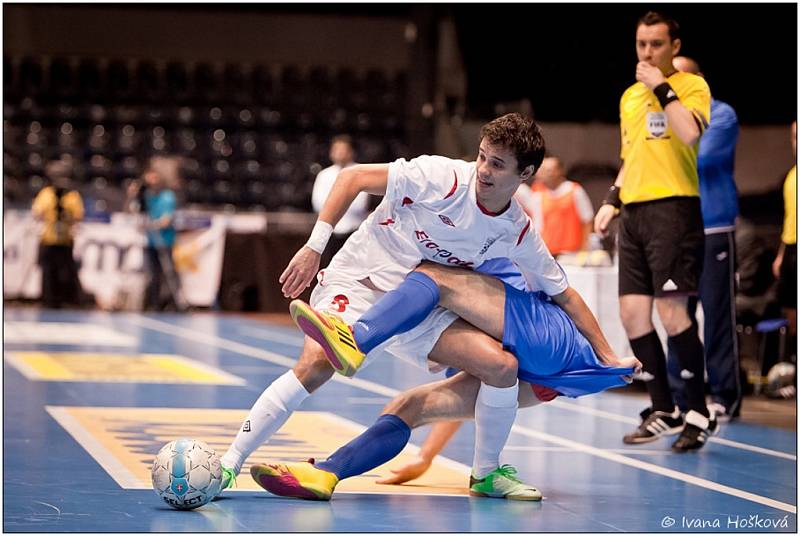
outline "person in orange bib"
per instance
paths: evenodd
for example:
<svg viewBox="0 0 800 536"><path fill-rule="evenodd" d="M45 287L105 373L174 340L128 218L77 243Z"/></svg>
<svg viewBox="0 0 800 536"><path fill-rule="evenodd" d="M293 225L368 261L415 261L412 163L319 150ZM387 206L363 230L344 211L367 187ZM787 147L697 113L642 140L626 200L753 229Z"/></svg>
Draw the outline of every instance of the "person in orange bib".
<svg viewBox="0 0 800 536"><path fill-rule="evenodd" d="M550 253L555 256L564 253L571 253L588 249L588 237L591 232L594 212L589 196L580 184L567 179L563 164L557 156L547 156L535 176L532 188L523 183L518 190L515 197L532 219L537 230L541 235Z"/></svg>

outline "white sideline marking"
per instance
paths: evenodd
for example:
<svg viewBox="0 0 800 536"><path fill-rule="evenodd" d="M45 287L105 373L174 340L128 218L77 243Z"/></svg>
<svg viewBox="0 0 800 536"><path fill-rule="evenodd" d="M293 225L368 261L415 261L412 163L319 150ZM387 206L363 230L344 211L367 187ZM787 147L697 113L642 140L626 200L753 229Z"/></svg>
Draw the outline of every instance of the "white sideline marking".
<svg viewBox="0 0 800 536"><path fill-rule="evenodd" d="M633 425L638 425L640 421L635 418L621 415L577 404L556 399L547 404L563 409L590 415ZM789 453L784 452L739 442L728 439L717 437L710 437L709 441L730 447L795 461L797 460L797 456Z"/></svg>
<svg viewBox="0 0 800 536"><path fill-rule="evenodd" d="M45 406L46 411L84 448L123 489L141 487L138 479L103 446L64 408L49 406Z"/></svg>
<svg viewBox="0 0 800 536"><path fill-rule="evenodd" d="M194 342L199 342L265 361L283 366L292 369L296 363L296 359L288 358L279 354L198 331L173 325L165 322L149 318L132 316L127 319L134 324L157 331L187 338ZM391 398L397 395L400 391L367 381L356 378L348 378L335 373L330 380L353 386L381 395Z"/></svg>
<svg viewBox="0 0 800 536"><path fill-rule="evenodd" d="M611 452L585 444L550 434L545 433L514 425L511 430L523 435L557 444L601 458L677 480L753 502L796 514L796 506L765 497L688 474Z"/></svg>
<svg viewBox="0 0 800 536"><path fill-rule="evenodd" d="M571 453L575 450L569 447L549 446L507 446L504 447L503 451L530 452L552 452ZM646 449L621 449L601 449L607 452L630 455L663 455L667 456L672 455L671 451L666 450Z"/></svg>
<svg viewBox="0 0 800 536"><path fill-rule="evenodd" d="M263 340L291 345L302 346L304 342L304 337L302 333L296 334L290 334L274 333L265 329L242 326L238 328L238 332L243 335Z"/></svg>
<svg viewBox="0 0 800 536"><path fill-rule="evenodd" d="M529 429L515 424L511 431L570 448L574 450L694 485L796 514L796 506L758 495L691 475L603 450L589 445L550 434ZM238 353L292 368L296 361L270 352L187 328L178 327L168 323L148 318L130 316L129 320L135 324L165 333L185 337L196 342L201 342ZM340 375L334 374L332 380L358 387L371 392L391 397L397 396L401 391L368 381L355 378L346 378ZM617 420L624 419L628 417L616 416Z"/></svg>

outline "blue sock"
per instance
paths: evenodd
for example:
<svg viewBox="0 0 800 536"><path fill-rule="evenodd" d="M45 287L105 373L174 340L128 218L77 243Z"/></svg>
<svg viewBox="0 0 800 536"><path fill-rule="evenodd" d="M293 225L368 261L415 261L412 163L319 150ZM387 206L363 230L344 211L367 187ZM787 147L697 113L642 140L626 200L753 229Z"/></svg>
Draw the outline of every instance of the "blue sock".
<svg viewBox="0 0 800 536"><path fill-rule="evenodd" d="M379 417L374 424L357 437L331 455L327 460L315 464L316 468L335 473L340 480L349 477L362 474L394 458L405 446L409 440L411 431L408 425L398 417L390 414L386 414Z"/></svg>
<svg viewBox="0 0 800 536"><path fill-rule="evenodd" d="M352 325L354 337L361 351L367 353L393 336L410 330L423 321L439 302L439 287L428 275L418 272L412 272L407 277L397 288L387 293L379 300L361 317Z"/></svg>

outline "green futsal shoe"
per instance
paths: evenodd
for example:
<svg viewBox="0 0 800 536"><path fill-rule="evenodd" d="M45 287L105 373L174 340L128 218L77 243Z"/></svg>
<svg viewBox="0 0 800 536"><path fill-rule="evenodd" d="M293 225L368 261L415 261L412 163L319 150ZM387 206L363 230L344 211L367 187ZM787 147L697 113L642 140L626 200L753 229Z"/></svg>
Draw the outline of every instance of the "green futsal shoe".
<svg viewBox="0 0 800 536"><path fill-rule="evenodd" d="M483 497L502 498L510 500L533 501L539 501L543 498L540 491L534 487L525 484L515 476L518 471L513 467L507 464L499 467L484 477L480 479L470 476L470 489L469 494L472 496Z"/></svg>
<svg viewBox="0 0 800 536"><path fill-rule="evenodd" d="M226 489L230 488L235 487L236 483L236 474L234 470L223 466L221 466L222 475L222 479L219 492L217 496L221 495Z"/></svg>

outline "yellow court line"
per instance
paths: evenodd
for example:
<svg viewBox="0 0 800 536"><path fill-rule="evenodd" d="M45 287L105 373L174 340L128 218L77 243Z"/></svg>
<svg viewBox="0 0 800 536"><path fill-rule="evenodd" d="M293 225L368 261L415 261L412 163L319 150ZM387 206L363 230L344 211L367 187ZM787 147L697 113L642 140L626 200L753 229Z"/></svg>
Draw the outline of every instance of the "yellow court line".
<svg viewBox="0 0 800 536"><path fill-rule="evenodd" d="M215 383L222 379L220 375L213 372L202 370L195 367L191 367L184 363L174 360L171 356L163 355L142 355L142 361L148 363L173 375L200 383L201 382Z"/></svg>
<svg viewBox="0 0 800 536"><path fill-rule="evenodd" d="M180 437L192 437L203 440L220 454L227 448L235 432L247 414L246 410L203 408L75 407L47 406L46 410L109 474L122 487L128 489L150 489L150 470L153 457L161 445ZM251 454L238 480L238 490L243 491L261 491L260 487L249 477L250 464L280 461L296 461L309 458L321 459L363 431L364 426L326 412L300 411L293 414L282 429L268 442ZM429 471L411 486L389 486L376 484L375 480L391 476L390 469L409 463L418 453L418 447L409 444L397 458L362 475L342 481L336 492L362 493L466 496L470 468L438 456Z"/></svg>
<svg viewBox="0 0 800 536"><path fill-rule="evenodd" d="M164 354L124 354L109 352L100 353L82 352L13 351L5 354L6 361L13 366L29 380L38 381L57 381L111 383L199 384L218 385L247 385L244 379L207 364L178 355Z"/></svg>
<svg viewBox="0 0 800 536"><path fill-rule="evenodd" d="M41 352L27 352L19 356L40 378L47 380L71 380L75 378L74 373L47 353Z"/></svg>

